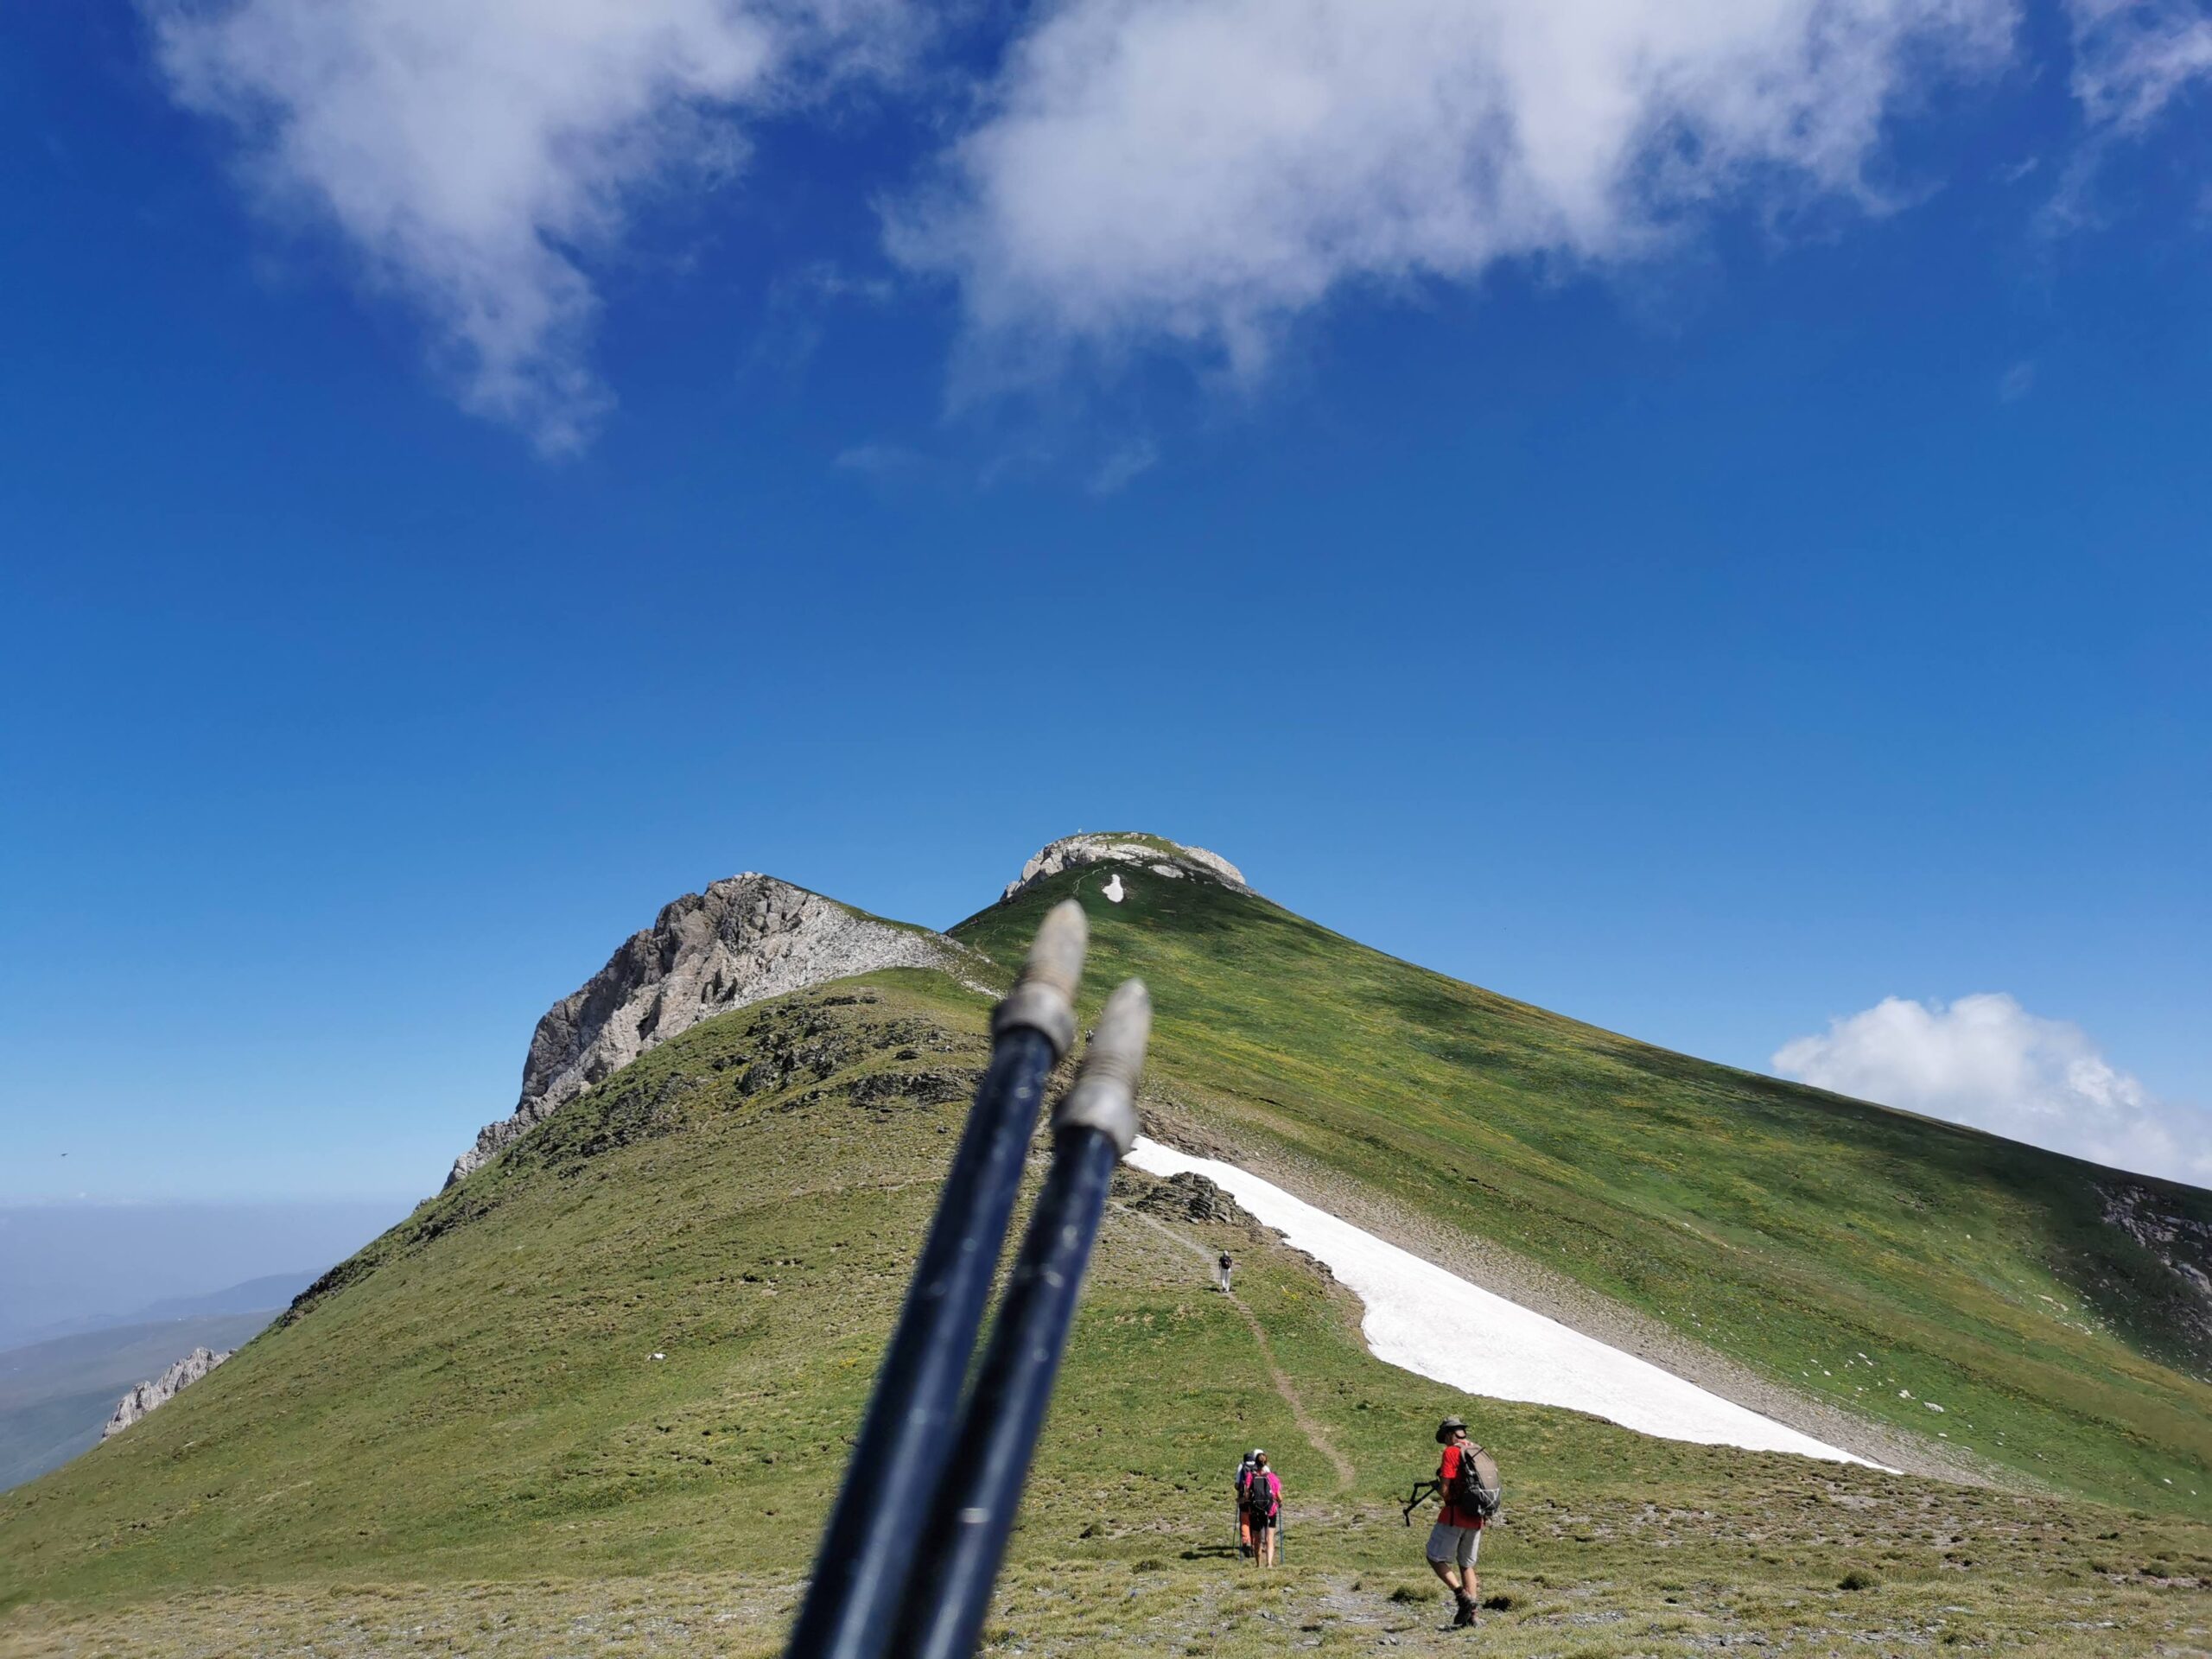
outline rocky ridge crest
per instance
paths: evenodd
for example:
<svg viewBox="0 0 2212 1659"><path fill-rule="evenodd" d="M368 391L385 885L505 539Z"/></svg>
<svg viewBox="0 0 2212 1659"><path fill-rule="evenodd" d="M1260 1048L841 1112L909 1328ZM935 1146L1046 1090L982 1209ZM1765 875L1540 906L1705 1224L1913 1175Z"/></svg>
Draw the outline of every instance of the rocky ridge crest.
<svg viewBox="0 0 2212 1659"><path fill-rule="evenodd" d="M564 1103L651 1048L714 1015L829 981L890 967L952 968L961 948L938 934L887 924L773 877L748 871L673 901L660 912L653 925L630 937L595 976L542 1016L531 1041L518 1105L509 1116L486 1125L452 1166L447 1186L464 1179Z"/></svg>
<svg viewBox="0 0 2212 1659"><path fill-rule="evenodd" d="M166 1370L158 1378L138 1384L124 1396L102 1430L103 1440L121 1432L170 1400L185 1387L200 1379L232 1356L233 1350L219 1353L201 1345Z"/></svg>
<svg viewBox="0 0 2212 1659"><path fill-rule="evenodd" d="M1129 863L1169 879L1205 879L1248 894L1253 892L1237 867L1211 851L1152 836L1117 832L1078 834L1052 842L1027 860L1020 875L1004 889L1001 902L1009 901L1037 882L1065 871L1105 862Z"/></svg>

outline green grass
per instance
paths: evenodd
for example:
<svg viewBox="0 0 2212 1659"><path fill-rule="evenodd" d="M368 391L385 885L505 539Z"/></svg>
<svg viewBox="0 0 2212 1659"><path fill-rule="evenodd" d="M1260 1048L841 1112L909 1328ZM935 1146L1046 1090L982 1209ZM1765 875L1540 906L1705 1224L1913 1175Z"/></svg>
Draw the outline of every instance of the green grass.
<svg viewBox="0 0 2212 1659"><path fill-rule="evenodd" d="M964 940L1010 963L1043 905L1079 886L1095 906L1091 1006L1122 970L1147 974L1161 1016L1148 1090L1179 1123L1317 1180L1350 1183L1613 1294L1797 1385L1802 1357L1857 1347L1966 1421L2008 1427L1996 1456L2076 1494L2062 1501L1646 1439L1575 1414L1457 1397L1367 1355L1350 1294L1268 1234L1156 1214L1133 1171L1108 1219L994 1620L995 1650L1249 1653L1433 1646L1443 1607L1395 1503L1434 1459L1428 1430L1447 1408L1467 1414L1506 1467L1510 1522L1484 1548L1485 1588L1510 1596L1482 1639L1505 1654L1689 1652L1753 1636L1824 1649L1934 1643L2088 1655L2202 1646L2212 1544L2201 1500L2140 1490L2145 1471L2202 1469L2205 1388L2151 1355L2153 1287L2084 1214L2085 1167L1663 1054L1412 969L1218 887L1135 878L1121 908L1095 903L1098 870L1060 878L963 928ZM931 972L901 969L741 1011L694 1027L576 1099L464 1185L432 1200L304 1296L290 1319L128 1433L0 1501L0 1651L33 1653L772 1651L810 1554L985 1047L984 999ZM1227 1478L1240 1447L1268 1446L1289 1489L1285 1569L1267 1583L1228 1556ZM1236 1302L1207 1290L1204 1258L1228 1243L1240 1262ZM2091 1313L2071 1322L2038 1312L2044 1292Z"/></svg>
<svg viewBox="0 0 2212 1659"><path fill-rule="evenodd" d="M1491 1242L1650 1316L1798 1391L1990 1460L2040 1484L2152 1510L2203 1514L2212 1491L2212 1363L2180 1278L2101 1217L2107 1171L1983 1134L1673 1054L1454 982L1369 950L1267 903L1208 883L1125 874L1124 902L1100 899L1105 868L1056 876L955 928L954 936L1004 963L1015 963L1046 906L1079 894L1094 929L1086 1005L1132 972L1153 984L1158 1013L1148 1084L1176 1119L1279 1171L1357 1185L1463 1234ZM2212 1193L2146 1181L2178 1212L2212 1223Z"/></svg>

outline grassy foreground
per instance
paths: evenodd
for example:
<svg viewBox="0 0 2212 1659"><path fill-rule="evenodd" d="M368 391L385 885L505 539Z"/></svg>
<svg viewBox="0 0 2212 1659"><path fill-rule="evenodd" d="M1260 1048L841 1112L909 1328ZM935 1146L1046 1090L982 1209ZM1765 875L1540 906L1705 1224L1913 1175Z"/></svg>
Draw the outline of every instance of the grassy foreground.
<svg viewBox="0 0 2212 1659"><path fill-rule="evenodd" d="M1529 1573L1518 1539L1502 1535L1491 1607L1474 1636L1446 1630L1443 1599L1397 1556L1372 1567L1339 1560L1286 1566L1272 1576L1173 1557L1047 1566L1019 1560L1009 1567L984 1650L995 1654L1136 1653L1255 1659L1287 1651L1444 1653L1608 1659L1739 1648L1801 1654L2038 1653L2062 1659L2202 1653L2211 1631L2206 1599L2160 1578L2035 1567L1995 1573L1956 1565L1876 1582L1856 1591L1814 1583L1786 1538L1761 1553L1678 1532L1627 1550L1591 1542L1545 1573ZM776 1653L798 1592L791 1581L671 1573L637 1580L312 1586L187 1594L164 1605L158 1618L118 1612L26 1609L0 1633L7 1652L31 1659L105 1654L122 1659L216 1659L232 1654L312 1653L327 1659L420 1652L466 1656L660 1655L763 1659ZM1642 1551L1660 1543L1697 1549L1697 1565L1678 1575L1651 1573Z"/></svg>
<svg viewBox="0 0 2212 1659"><path fill-rule="evenodd" d="M2210 1650L2212 1536L2200 1499L2142 1489L2142 1467L2202 1468L2203 1384L2152 1357L2122 1295L2069 1322L2035 1313L2037 1285L2090 1307L2034 1237L2073 1238L2085 1167L2058 1159L1993 1173L1986 1139L1947 1159L1933 1126L1683 1061L1439 980L1226 892L1135 880L1121 908L1096 901L1094 991L1131 968L1151 977L1163 1010L1152 1085L1178 1121L1306 1178L1374 1193L1649 1308L1782 1376L1802 1336L1884 1329L1878 1359L1923 1398L1939 1365L1948 1417L2002 1427L2013 1462L2075 1482L2072 1496L2031 1496L1646 1439L1575 1414L1458 1398L1366 1354L1353 1300L1310 1262L1235 1217L1194 1221L1174 1187L1129 1172L1109 1216L989 1635L994 1652L1264 1653L1460 1648L1396 1501L1433 1464L1436 1417L1461 1410L1506 1467L1510 1522L1485 1545L1486 1650L1611 1658L1738 1646L1853 1654L1951 1648L2094 1655ZM881 974L721 1017L665 1044L568 1106L468 1183L433 1200L302 1299L294 1315L158 1414L63 1470L0 1498L0 1654L770 1653L778 1645L982 1057L984 999L932 973ZM1234 1558L1225 1484L1240 1448L1268 1446L1289 1488L1284 1568L1265 1579ZM1051 885L962 931L995 955L1026 936ZM1208 1289L1205 1259L1227 1243L1241 1262L1236 1298ZM1915 1181L1929 1207L1902 1211L1885 1195ZM1944 1252L1967 1230L1984 1253Z"/></svg>

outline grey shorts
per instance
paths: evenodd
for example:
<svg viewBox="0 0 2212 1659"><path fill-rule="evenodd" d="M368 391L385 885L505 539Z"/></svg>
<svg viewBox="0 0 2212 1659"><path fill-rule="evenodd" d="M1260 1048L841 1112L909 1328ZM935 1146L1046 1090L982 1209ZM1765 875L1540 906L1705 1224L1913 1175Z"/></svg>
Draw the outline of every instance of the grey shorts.
<svg viewBox="0 0 2212 1659"><path fill-rule="evenodd" d="M1454 1561L1463 1571L1473 1566L1478 1557L1482 1533L1480 1528L1448 1526L1440 1523L1432 1527L1426 1548L1427 1560L1440 1564Z"/></svg>

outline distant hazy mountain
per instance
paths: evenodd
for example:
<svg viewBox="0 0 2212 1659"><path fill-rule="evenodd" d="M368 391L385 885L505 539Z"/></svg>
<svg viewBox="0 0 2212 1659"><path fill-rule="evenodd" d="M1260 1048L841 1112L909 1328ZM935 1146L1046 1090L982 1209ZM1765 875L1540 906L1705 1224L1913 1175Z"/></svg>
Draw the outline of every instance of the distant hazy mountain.
<svg viewBox="0 0 2212 1659"><path fill-rule="evenodd" d="M414 1199L397 1196L383 1199L325 1198L299 1200L91 1202L0 1205L0 1351L76 1332L169 1318L219 1288L340 1262L409 1211ZM270 1306L287 1298L262 1291L245 1304L234 1303L210 1311L238 1311L242 1306Z"/></svg>
<svg viewBox="0 0 2212 1659"><path fill-rule="evenodd" d="M151 1325L168 1322L278 1310L286 1306L318 1275L310 1270L261 1275L210 1293L161 1298L124 1313L87 1313L20 1333L0 1355L34 1344L45 1344L58 1338L89 1332Z"/></svg>
<svg viewBox="0 0 2212 1659"><path fill-rule="evenodd" d="M281 1309L319 1275L313 1271L267 1274L201 1295L169 1298L149 1304L138 1311L130 1322L136 1324Z"/></svg>

